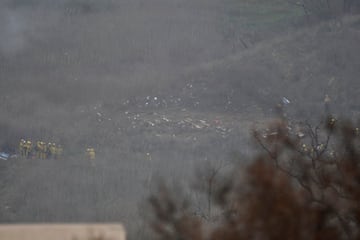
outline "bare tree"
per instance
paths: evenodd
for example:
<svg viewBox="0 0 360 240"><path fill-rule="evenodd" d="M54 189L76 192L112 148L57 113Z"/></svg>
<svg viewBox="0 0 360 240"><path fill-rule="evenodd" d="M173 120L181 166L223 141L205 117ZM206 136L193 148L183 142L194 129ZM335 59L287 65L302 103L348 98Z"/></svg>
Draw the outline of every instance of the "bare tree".
<svg viewBox="0 0 360 240"><path fill-rule="evenodd" d="M159 188L159 192L150 197L150 204L153 211L152 225L160 239L210 239L214 240L245 239L359 239L360 207L360 142L359 129L350 122L338 121L330 117L314 127L305 121L302 125L304 133L299 134L283 119L270 124L266 131L254 130L254 137L263 149L246 169L235 168L232 177L214 190L213 200L222 213L222 218L218 221L209 223L200 217L193 215L188 209L179 207L169 190L163 187Z"/></svg>
<svg viewBox="0 0 360 240"><path fill-rule="evenodd" d="M222 175L221 177L222 170L227 167L229 163L222 161L218 161L211 165L204 166L198 169L196 176L195 183L193 184L195 191L196 189L195 196L198 193L202 195L206 203L203 202L201 197L197 204L199 207L197 208L196 215L200 216L206 221L215 221L218 217L219 213L214 211L217 206L214 203L214 197L216 189L222 180Z"/></svg>
<svg viewBox="0 0 360 240"><path fill-rule="evenodd" d="M297 183L300 189L303 190L309 202L320 206L328 211L327 224L332 223L334 227L336 226L339 236L343 236L349 239L355 239L359 236L358 227L358 221L354 216L359 210L359 206L354 207L354 203L359 199L358 191L354 186L358 185L359 169L357 162L360 160L359 129L349 122L338 123L331 115L326 121L322 121L318 125L314 126L306 122L303 125L305 131L306 137L300 139L298 134L291 132L288 122L283 120L272 125L270 131L277 133L261 139L256 131L254 133L255 138L267 153L270 158L273 162L276 169L284 173ZM351 191L348 185L351 185Z"/></svg>

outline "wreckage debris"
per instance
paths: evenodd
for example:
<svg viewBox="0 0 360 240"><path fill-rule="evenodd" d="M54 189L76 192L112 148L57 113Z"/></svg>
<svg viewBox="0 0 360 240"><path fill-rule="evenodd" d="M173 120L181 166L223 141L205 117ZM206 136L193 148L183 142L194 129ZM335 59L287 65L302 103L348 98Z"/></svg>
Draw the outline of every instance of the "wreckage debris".
<svg viewBox="0 0 360 240"><path fill-rule="evenodd" d="M10 158L10 154L4 152L0 152L0 159L3 160L8 160Z"/></svg>

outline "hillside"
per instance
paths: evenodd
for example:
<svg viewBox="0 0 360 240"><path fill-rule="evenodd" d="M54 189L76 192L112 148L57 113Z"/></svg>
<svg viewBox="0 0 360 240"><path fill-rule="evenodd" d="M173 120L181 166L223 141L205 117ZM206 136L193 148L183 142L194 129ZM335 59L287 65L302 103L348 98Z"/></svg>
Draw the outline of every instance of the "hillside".
<svg viewBox="0 0 360 240"><path fill-rule="evenodd" d="M357 45L360 36L359 27L359 16L352 16L343 19L342 22L325 22L319 25L294 32L290 32L268 41L261 42L253 48L218 60L209 62L189 69L181 78L187 79L194 90L189 90L189 95L193 96L194 100L199 102L199 107L214 107L218 109L229 109L241 112L253 107L260 107L266 113L271 112L276 104L280 102L283 95L291 101L290 107L293 113L297 113L305 119L315 113L323 110L323 100L326 93L331 97L334 113L351 117L359 117L358 109L359 95L359 49Z"/></svg>
<svg viewBox="0 0 360 240"><path fill-rule="evenodd" d="M146 1L126 1L120 6L106 0L110 5L82 4L68 7L69 1L54 6L45 1L32 10L25 4L9 13L16 13L10 22L18 26L9 39L18 41L1 41L0 72L0 150L15 152L20 138L60 143L64 146L64 158L58 161L33 159L29 160L17 158L0 162L1 181L0 222L109 221L123 221L131 233L142 228L138 206L150 192L158 175L177 180L179 185L189 182L198 166L227 165L239 157L243 160L252 153L251 128L274 116L276 105L285 97L291 101L285 109L292 118L315 120L323 111L323 100L326 93L332 98L331 106L334 113L359 119L360 85L358 79L360 68L360 16L345 17L342 22L325 22L318 25L266 35L245 48L240 46L233 48L213 26L219 24L218 2L214 0L203 8L203 2L178 1L168 2L157 0L148 6ZM94 146L98 155L94 165L83 156L87 146ZM29 18L35 28L25 31ZM263 14L264 19L270 23L268 15ZM144 236L142 231L134 239Z"/></svg>

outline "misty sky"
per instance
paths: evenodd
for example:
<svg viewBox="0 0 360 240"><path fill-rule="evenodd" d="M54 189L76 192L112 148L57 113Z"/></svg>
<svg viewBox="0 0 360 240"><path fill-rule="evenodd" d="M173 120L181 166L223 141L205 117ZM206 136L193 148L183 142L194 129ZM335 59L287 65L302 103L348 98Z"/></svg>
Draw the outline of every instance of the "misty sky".
<svg viewBox="0 0 360 240"><path fill-rule="evenodd" d="M18 64L28 61L38 67L42 65L50 67L56 61L65 61L91 68L93 63L106 65L105 71L115 72L121 68L131 71L135 62L140 69L161 65L165 66L188 65L195 62L211 59L221 54L222 37L218 27L220 19L219 15L221 10L216 7L216 1L212 4L208 1L180 1L176 0L168 1L161 0L145 1L86 1L82 0L70 1L63 0L55 1L15 1L11 4L2 3L1 14L2 19L0 29L3 34L0 42L2 57L9 58L16 58L21 60Z"/></svg>
<svg viewBox="0 0 360 240"><path fill-rule="evenodd" d="M0 29L2 36L0 40L1 84L7 87L9 95L16 87L12 88L8 81L31 85L26 88L30 91L36 85L40 85L46 89L50 82L63 85L82 86L84 82L92 89L100 86L96 92L102 96L110 94L109 87L118 89L114 93L129 94L128 90L136 88L138 94L148 91L156 91L178 80L178 75L187 68L234 53L234 45L238 41L224 36L223 27L225 19L225 10L220 0L150 0L126 0L122 1L110 0L95 1L77 0L64 0L54 1L48 0L34 1L18 0L2 2L0 13Z"/></svg>

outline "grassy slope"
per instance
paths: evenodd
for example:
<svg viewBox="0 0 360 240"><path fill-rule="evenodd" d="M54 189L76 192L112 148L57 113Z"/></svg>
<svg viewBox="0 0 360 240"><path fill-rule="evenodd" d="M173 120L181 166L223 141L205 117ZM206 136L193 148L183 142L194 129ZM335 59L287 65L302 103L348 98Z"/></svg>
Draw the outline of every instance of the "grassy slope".
<svg viewBox="0 0 360 240"><path fill-rule="evenodd" d="M358 86L359 66L359 49L356 44L359 40L360 33L356 25L359 21L358 15L344 19L342 26L332 22L328 22L309 28L304 29L280 36L272 40L259 43L253 48L231 56L204 64L200 67L190 68L184 78L190 79L194 85L205 86L199 89L197 97L203 101L205 106L218 106L219 110L230 99L234 108L240 110L258 106L268 112L280 101L282 96L289 98L293 103L289 106L294 113L299 113L306 119L313 114L323 110L323 99L325 94L329 94L332 99L333 111L337 114L352 117L358 116L359 90Z"/></svg>

